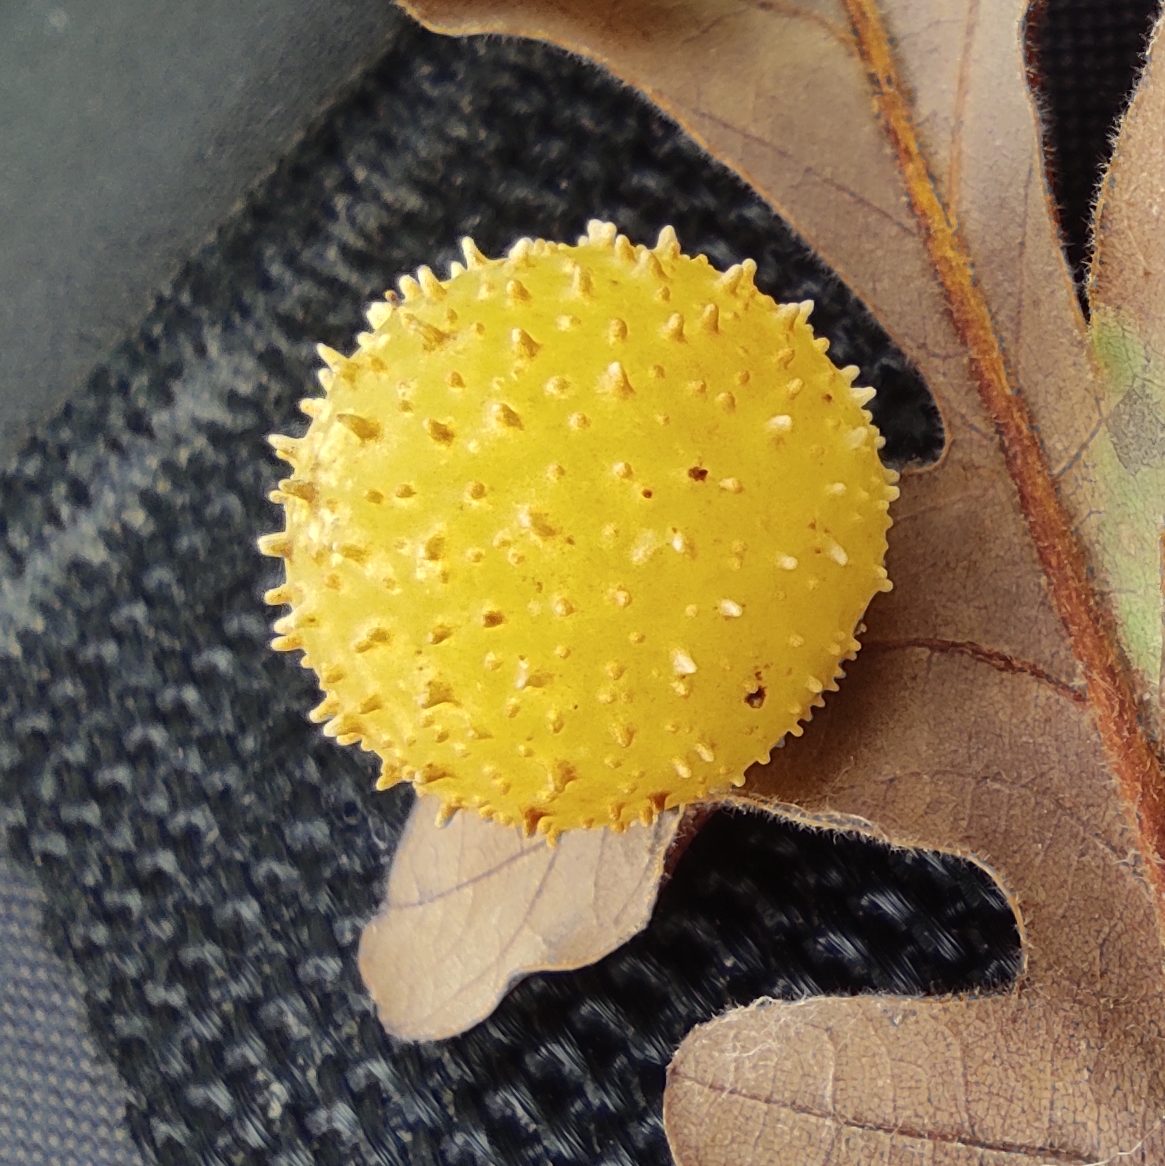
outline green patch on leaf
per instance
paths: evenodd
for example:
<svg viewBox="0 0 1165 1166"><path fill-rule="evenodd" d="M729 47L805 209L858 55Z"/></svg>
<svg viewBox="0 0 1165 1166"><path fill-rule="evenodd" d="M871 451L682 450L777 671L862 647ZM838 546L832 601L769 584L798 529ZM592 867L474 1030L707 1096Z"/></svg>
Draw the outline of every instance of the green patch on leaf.
<svg viewBox="0 0 1165 1166"><path fill-rule="evenodd" d="M1094 317L1091 332L1093 348L1103 370L1108 396L1103 405L1105 420L1095 439L1090 458L1094 474L1094 509L1084 520L1093 537L1088 540L1101 559L1112 584L1111 598L1129 661L1156 688L1162 656L1162 576L1161 541L1165 510L1165 358L1140 340L1128 322L1110 310L1099 310Z"/></svg>

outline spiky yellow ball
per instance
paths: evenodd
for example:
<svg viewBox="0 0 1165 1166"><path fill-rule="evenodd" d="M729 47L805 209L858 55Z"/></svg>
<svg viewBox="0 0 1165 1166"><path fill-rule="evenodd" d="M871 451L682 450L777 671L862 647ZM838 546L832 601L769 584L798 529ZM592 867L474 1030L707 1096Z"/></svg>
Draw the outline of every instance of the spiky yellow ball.
<svg viewBox="0 0 1165 1166"><path fill-rule="evenodd" d="M751 262L719 274L703 257L685 257L669 229L650 250L596 222L576 246L523 240L503 259L487 260L467 241L466 258L443 283L425 268L369 313L372 327L349 358L325 351L324 397L303 402L311 423L303 439L272 439L295 473L273 495L285 508L286 530L262 540L262 549L285 560L286 582L267 597L293 610L276 624L276 648L303 650L326 695L312 715L343 743L359 743L383 759L382 786L404 778L439 799L444 813L463 807L551 835L576 826L625 826L734 783L809 715L857 647L855 629L874 593L889 586L883 565L894 477L878 461L879 437L864 406L872 391L853 389L854 369L837 370L807 323L809 304L779 306L753 286Z"/></svg>

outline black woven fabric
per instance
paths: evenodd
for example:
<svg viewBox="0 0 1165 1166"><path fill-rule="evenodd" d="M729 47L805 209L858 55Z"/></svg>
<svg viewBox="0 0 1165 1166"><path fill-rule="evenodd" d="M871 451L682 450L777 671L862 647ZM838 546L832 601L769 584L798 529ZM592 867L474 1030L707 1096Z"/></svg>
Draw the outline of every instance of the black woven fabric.
<svg viewBox="0 0 1165 1166"><path fill-rule="evenodd" d="M315 694L308 675L267 649L269 615L258 598L274 576L253 543L278 517L263 499L276 473L263 436L296 428L294 403L312 385L315 340L348 347L364 302L420 261L442 266L468 232L490 253L522 233L571 238L592 214L612 218L637 239L672 221L685 245L723 265L744 254L758 258L760 283L780 298L816 298L815 326L880 389L879 416L895 459L927 455L938 439L923 389L877 328L760 203L633 94L578 62L534 45L439 40L404 23L384 62L341 103L161 299L142 327L4 475L0 546L0 718L0 790L15 853L37 868L49 895L49 934L82 971L93 1030L131 1087L131 1130L145 1153L164 1163L666 1163L659 1113L664 1066L692 1025L764 993L967 990L1001 984L1014 972L1015 929L994 890L968 865L745 817L713 819L689 849L645 933L591 969L529 979L472 1033L436 1045L400 1046L382 1033L357 980L353 945L374 907L409 795L373 795L368 759L324 741L303 717ZM1080 123L1076 165L1094 171L1100 146Z"/></svg>
<svg viewBox="0 0 1165 1166"><path fill-rule="evenodd" d="M1152 22L1159 5L1151 0L1043 0L1029 24L1029 46L1040 89L1048 114L1046 139L1050 169L1060 209L1068 259L1081 279L1087 262L1088 221L1097 190L1101 158L1107 156L1110 141L1126 102L1131 78L1139 71Z"/></svg>

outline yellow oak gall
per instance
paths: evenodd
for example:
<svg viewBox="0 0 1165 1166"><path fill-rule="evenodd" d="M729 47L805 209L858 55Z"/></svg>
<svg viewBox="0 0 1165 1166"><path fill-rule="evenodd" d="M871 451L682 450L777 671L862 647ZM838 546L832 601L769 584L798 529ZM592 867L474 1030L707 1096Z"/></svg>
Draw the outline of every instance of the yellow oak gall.
<svg viewBox="0 0 1165 1166"><path fill-rule="evenodd" d="M438 801L442 817L463 808L552 837L574 827L625 827L743 781L745 770L809 717L859 646L854 633L873 594L890 586L883 565L895 475L881 466L866 390L853 388L856 369L836 369L807 322L811 304L779 305L755 288L751 261L719 273L702 256L686 257L668 228L653 248L632 244L609 224L593 223L576 245L521 239L504 258L487 260L469 240L446 281L424 268L368 313L371 327L350 357L322 349L324 396L303 403L311 423L302 439L271 439L293 471L272 496L285 508L285 530L261 539L262 550L283 560L287 580L267 597L291 610L276 623L276 649L303 651L325 694L312 716L342 743L357 743L381 758L383 788L404 779Z"/></svg>

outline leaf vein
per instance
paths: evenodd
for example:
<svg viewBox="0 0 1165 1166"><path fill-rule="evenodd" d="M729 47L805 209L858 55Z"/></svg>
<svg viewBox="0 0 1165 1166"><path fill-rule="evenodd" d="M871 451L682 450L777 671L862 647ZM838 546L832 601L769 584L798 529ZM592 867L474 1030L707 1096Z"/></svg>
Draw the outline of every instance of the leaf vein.
<svg viewBox="0 0 1165 1166"><path fill-rule="evenodd" d="M684 1082L723 1097L731 1097L849 1129L884 1135L891 1138L942 1144L973 1150L1009 1155L1030 1161L1039 1158L1049 1163L1061 1163L1067 1166L1095 1166L1095 1156L1072 1151L1003 1140L981 1139L956 1131L918 1129L912 1126L885 1123L832 1113L790 1100L775 1098L733 1086L704 1081L686 1073L673 1063L670 1075L674 1081Z"/></svg>
<svg viewBox="0 0 1165 1166"><path fill-rule="evenodd" d="M530 846L508 856L501 861L471 877L444 888L430 895L423 895L415 899L409 900L390 899L387 905L392 910L410 910L421 909L493 877L502 871L520 861L544 853L545 844Z"/></svg>
<svg viewBox="0 0 1165 1166"><path fill-rule="evenodd" d="M863 647L864 651L921 650L936 654L964 655L1006 673L1027 675L1050 687L1063 697L1078 704L1087 704L1087 696L1083 691L1059 678L1035 663L1015 657L998 649L990 648L974 641L961 641L923 637L868 641Z"/></svg>

